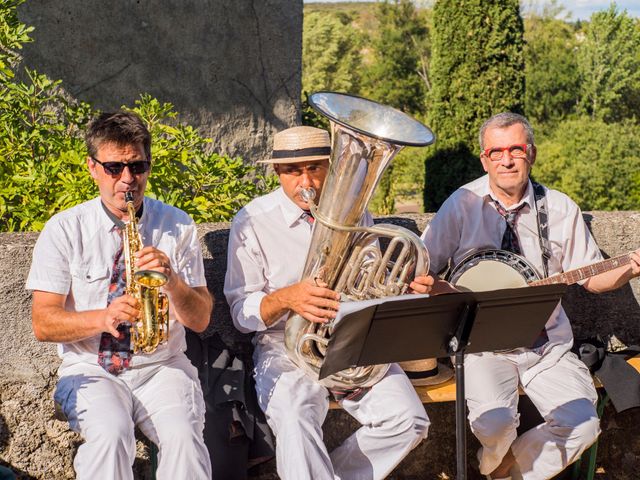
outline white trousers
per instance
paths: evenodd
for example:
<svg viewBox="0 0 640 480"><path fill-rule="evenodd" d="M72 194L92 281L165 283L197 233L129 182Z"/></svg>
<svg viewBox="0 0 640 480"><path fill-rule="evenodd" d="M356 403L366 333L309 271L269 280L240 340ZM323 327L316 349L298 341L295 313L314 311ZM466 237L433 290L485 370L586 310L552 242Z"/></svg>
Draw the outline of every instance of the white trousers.
<svg viewBox="0 0 640 480"><path fill-rule="evenodd" d="M203 440L204 415L205 409L203 397L196 370L184 354L180 353L165 362L132 369L114 377L98 365L83 363L61 367L59 373L60 377L55 394L55 399L67 417L71 428L82 436L85 441L79 448L74 461L77 478L94 480L133 479L132 466L137 452L133 426L138 426L143 433L159 447L157 479L211 479L211 471L209 454Z"/></svg>
<svg viewBox="0 0 640 480"><path fill-rule="evenodd" d="M519 349L513 352L498 354L492 353L472 354L465 356L465 389L471 429L483 446L480 455L480 470L482 474L489 474L498 467L510 446L517 462L512 474L514 479L537 480L549 479L579 458L582 452L595 442L600 432L599 421L595 407L597 396L590 373L585 365L572 352L567 352L531 379L523 388L545 421L517 438L516 428L520 425L517 410L519 384L523 373L537 363L546 361L537 353L528 349Z"/></svg>
<svg viewBox="0 0 640 480"><path fill-rule="evenodd" d="M266 341L257 345L254 353L256 385L259 403L276 437L277 474L284 480L329 480L383 479L427 434L430 423L425 410L412 385L398 365L394 364L384 378L378 383L359 401L343 400L341 407L363 425L329 455L323 440L322 425L328 412L329 394L327 389L312 379L290 361L280 341Z"/></svg>

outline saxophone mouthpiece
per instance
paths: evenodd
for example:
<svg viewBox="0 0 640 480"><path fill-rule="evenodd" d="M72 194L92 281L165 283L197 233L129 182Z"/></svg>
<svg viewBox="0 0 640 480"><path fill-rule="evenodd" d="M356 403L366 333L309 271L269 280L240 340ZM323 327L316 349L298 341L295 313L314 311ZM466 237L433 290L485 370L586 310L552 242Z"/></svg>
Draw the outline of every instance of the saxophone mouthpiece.
<svg viewBox="0 0 640 480"><path fill-rule="evenodd" d="M308 203L312 200L314 200L316 196L316 192L314 188L311 187L306 189L304 188L300 190L300 195L304 201Z"/></svg>
<svg viewBox="0 0 640 480"><path fill-rule="evenodd" d="M133 192L129 191L127 191L124 196L125 202L133 202L134 197L133 196Z"/></svg>

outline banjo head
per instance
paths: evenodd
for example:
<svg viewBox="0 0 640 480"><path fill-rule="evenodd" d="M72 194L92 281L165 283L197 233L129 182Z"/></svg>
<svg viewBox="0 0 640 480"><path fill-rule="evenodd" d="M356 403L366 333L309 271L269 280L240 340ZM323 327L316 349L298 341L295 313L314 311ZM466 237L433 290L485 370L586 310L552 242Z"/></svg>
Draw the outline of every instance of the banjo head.
<svg viewBox="0 0 640 480"><path fill-rule="evenodd" d="M482 292L506 288L517 288L527 286L529 282L536 280L540 278L535 268L524 258L516 254L501 250L483 250L473 253L464 258L451 272L447 280L462 291Z"/></svg>

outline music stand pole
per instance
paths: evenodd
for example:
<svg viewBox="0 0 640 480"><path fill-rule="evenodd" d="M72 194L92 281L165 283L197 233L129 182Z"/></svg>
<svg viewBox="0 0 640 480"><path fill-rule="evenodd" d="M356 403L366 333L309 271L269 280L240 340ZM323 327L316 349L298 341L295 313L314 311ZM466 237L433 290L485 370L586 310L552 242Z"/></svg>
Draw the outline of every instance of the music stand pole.
<svg viewBox="0 0 640 480"><path fill-rule="evenodd" d="M454 357L454 367L456 386L455 414L456 422L456 452L457 480L466 480L467 476L467 459L466 418L464 379L464 351L468 341L468 337L472 326L472 319L469 314L470 310L469 304L465 304L459 316L459 322L455 334L449 342L449 348L451 353Z"/></svg>

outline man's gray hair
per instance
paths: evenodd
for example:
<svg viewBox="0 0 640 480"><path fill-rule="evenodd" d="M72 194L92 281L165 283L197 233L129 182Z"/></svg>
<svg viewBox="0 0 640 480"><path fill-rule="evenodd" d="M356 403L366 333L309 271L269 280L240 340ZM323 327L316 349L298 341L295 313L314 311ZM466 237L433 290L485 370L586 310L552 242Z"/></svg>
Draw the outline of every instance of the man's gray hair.
<svg viewBox="0 0 640 480"><path fill-rule="evenodd" d="M516 124L522 124L525 129L527 137L527 143L533 145L535 144L533 130L530 124L526 118L520 114L509 112L504 112L495 115L490 118L481 126L479 134L479 141L481 150L485 150L484 139L485 132L489 128L506 128Z"/></svg>

